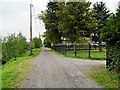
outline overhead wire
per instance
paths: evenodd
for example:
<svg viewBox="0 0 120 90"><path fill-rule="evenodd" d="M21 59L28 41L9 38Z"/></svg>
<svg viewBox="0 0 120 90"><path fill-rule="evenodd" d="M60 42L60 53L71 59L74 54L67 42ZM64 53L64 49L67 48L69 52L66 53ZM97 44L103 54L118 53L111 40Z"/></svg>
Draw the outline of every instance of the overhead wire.
<svg viewBox="0 0 120 90"><path fill-rule="evenodd" d="M35 19L38 19L38 15L37 17L36 14L33 2L31 1L33 0L29 0L29 2L28 2L25 0L24 0L27 6L28 4L28 7L31 3L32 5L33 9L32 7L33 11L33 15L36 26L36 32L39 32L40 33L39 29L40 31L38 24L38 21ZM40 20L39 24L40 22L40 26L41 24L43 26Z"/></svg>

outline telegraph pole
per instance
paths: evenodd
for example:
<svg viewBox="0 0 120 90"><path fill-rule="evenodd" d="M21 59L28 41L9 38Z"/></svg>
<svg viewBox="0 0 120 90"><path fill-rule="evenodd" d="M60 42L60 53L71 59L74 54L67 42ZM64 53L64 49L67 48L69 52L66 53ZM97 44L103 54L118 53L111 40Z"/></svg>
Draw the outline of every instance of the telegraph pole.
<svg viewBox="0 0 120 90"><path fill-rule="evenodd" d="M30 55L34 54L32 52L32 6L34 5L30 4Z"/></svg>

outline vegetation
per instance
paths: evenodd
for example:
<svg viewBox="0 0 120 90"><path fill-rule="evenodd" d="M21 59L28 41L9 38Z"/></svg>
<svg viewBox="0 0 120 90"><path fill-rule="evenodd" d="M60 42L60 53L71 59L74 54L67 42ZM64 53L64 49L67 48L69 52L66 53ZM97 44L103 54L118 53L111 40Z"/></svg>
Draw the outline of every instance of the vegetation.
<svg viewBox="0 0 120 90"><path fill-rule="evenodd" d="M104 2L103 4L102 0L101 2L97 2L93 4L93 9L96 11L96 15L95 13L94 17L101 22L99 22L100 25L95 27L93 32L93 36L92 40L95 42L99 42L99 46L100 52L102 50L101 43L102 42L100 38L100 33L101 33L100 29L104 27L105 25L106 27L106 23L110 15L109 11L106 6Z"/></svg>
<svg viewBox="0 0 120 90"><path fill-rule="evenodd" d="M53 44L53 45L56 44L62 43L61 41L65 40L65 39L70 41L70 42L75 44L74 47L76 46L76 41L77 43L80 38L80 37L84 36L88 36L89 38L91 30L96 26L98 26L97 20L93 17L94 13L94 11L90 10L90 7L91 3L89 2L66 2L66 4L63 2L49 2L47 6L47 10L41 13L43 14L39 16L43 21L45 24L46 30L47 30L45 34L46 40L47 41ZM75 54L76 57L76 48L74 48Z"/></svg>
<svg viewBox="0 0 120 90"><path fill-rule="evenodd" d="M2 86L3 90L5 88L15 88L19 86L22 80L23 81L25 77L25 76L29 71L30 73L31 68L32 70L32 65L31 65L34 59L32 59L40 53L40 49L33 49L33 51L34 55L30 56L29 57L29 53L28 51L20 57L18 58L15 59L17 60L12 59L4 65L2 67Z"/></svg>
<svg viewBox="0 0 120 90"><path fill-rule="evenodd" d="M47 6L47 10L42 13L42 15L40 15L40 19L41 19L44 21L46 29L47 30L45 34L45 41L48 46L54 45L57 44L57 45L61 43L62 44L66 44L67 42L64 43L64 41L68 41L73 44L74 42L74 53L76 57L76 43L81 42L81 37L84 38L89 37L87 38L91 38L91 34L92 36L93 34L92 39L95 42L99 42L99 47L101 52L102 48L101 50L101 42L104 41L107 43L107 52L106 50L107 58L107 64L108 70L117 71L117 73L120 69L120 62L119 64L120 56L120 14L120 5L119 7L116 13L117 14L110 14L108 9L106 7L105 3L101 2L97 2L94 4L92 9L90 8L91 2L87 2L86 0L83 2L70 2L70 0L67 0L69 1L65 3L63 2L54 2L54 0L50 2L49 2ZM73 0L75 1L77 0ZM101 39L102 37L102 41Z"/></svg>
<svg viewBox="0 0 120 90"><path fill-rule="evenodd" d="M80 37L87 36L89 37L90 35L90 33L94 26L97 26L97 22L96 24L97 20L93 17L94 12L91 11L90 8L91 3L89 2L68 2L64 5L65 4L59 4L60 11L59 9L56 14L56 15L59 19L58 24L58 28L61 33L62 33L62 37L68 40L70 41L68 42L74 43L74 51L76 57L76 44L80 39Z"/></svg>
<svg viewBox="0 0 120 90"><path fill-rule="evenodd" d="M15 35L17 34L11 34L5 37L4 38L2 41L2 64L5 64L6 63L13 58L16 59L16 58L21 56L26 52L29 50L29 44L26 40L26 37L23 36L22 33L18 33L20 34ZM35 38L33 40L34 42L32 43L36 46L33 48L40 48L42 44L41 39Z"/></svg>
<svg viewBox="0 0 120 90"><path fill-rule="evenodd" d="M33 39L34 47L34 48L38 48L42 47L42 42L41 38L34 37Z"/></svg>
<svg viewBox="0 0 120 90"><path fill-rule="evenodd" d="M101 31L102 32L101 35L102 39L106 41L107 45L107 66L108 70L113 71L120 73L119 69L120 71L120 4L118 8L118 9L116 13L116 14L111 15L106 25Z"/></svg>
<svg viewBox="0 0 120 90"><path fill-rule="evenodd" d="M119 77L118 79L119 74L113 73L108 71L104 68L102 68L100 67L97 71L91 72L88 76L92 79L96 80L96 83L97 81L99 85L103 87L101 88L114 88L114 89L119 87Z"/></svg>
<svg viewBox="0 0 120 90"><path fill-rule="evenodd" d="M51 48L51 42L46 39L48 38L45 38L44 41L44 46L47 47Z"/></svg>
<svg viewBox="0 0 120 90"><path fill-rule="evenodd" d="M97 50L90 50L90 56L92 57L88 58L88 50L79 50L78 49L76 58L89 59L103 60L107 59L106 58L106 51L101 51L101 52ZM65 56L70 57L71 57L75 58L74 53L73 51L67 51L66 53L68 54Z"/></svg>
<svg viewBox="0 0 120 90"><path fill-rule="evenodd" d="M2 60L2 44L1 35L0 37L0 64Z"/></svg>
<svg viewBox="0 0 120 90"><path fill-rule="evenodd" d="M49 50L52 50L55 54L60 55L64 57L67 57L79 59L90 60L105 60L106 58L106 50L101 51L97 50L91 50L90 52L91 58L88 58L88 50L77 50L77 56L76 57L74 56L74 52L71 50L70 50L66 52L66 56L65 56L60 52L55 51L51 49Z"/></svg>
<svg viewBox="0 0 120 90"><path fill-rule="evenodd" d="M49 2L47 6L47 10L41 13L43 14L39 16L40 18L41 19L42 19L45 24L45 28L46 30L45 35L46 41L51 43L54 44L61 42L61 35L59 31L58 30L57 26L58 22L58 18L56 16L56 12L58 9L58 3L56 2Z"/></svg>
<svg viewBox="0 0 120 90"><path fill-rule="evenodd" d="M28 45L26 41L26 38L20 33L16 36L15 34L11 34L5 37L4 38L2 42L2 64L4 64L10 60L10 59L15 58L21 55L27 51L28 49Z"/></svg>

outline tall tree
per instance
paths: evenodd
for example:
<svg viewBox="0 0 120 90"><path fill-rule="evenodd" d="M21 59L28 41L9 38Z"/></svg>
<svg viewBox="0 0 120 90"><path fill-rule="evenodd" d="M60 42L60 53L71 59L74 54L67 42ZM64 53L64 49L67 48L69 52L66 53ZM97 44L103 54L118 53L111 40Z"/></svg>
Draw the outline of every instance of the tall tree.
<svg viewBox="0 0 120 90"><path fill-rule="evenodd" d="M79 40L80 36L83 36L87 34L89 35L87 36L91 35L88 33L90 33L93 27L97 25L96 21L97 23L97 21L93 16L94 13L90 10L90 7L91 3L89 2L66 2L66 4L60 3L59 4L59 9L56 13L56 15L59 19L58 26L59 31L62 33L62 37L67 39L71 41L70 42L74 43L74 47L75 57L76 55L76 42Z"/></svg>
<svg viewBox="0 0 120 90"><path fill-rule="evenodd" d="M110 15L109 11L106 6L104 2L100 1L102 2L95 2L97 3L93 4L93 8L96 12L96 16L95 14L96 19L101 21L100 25L94 29L94 39L92 39L96 42L97 41L99 42L99 46L100 52L102 50L101 46L101 42L102 42L100 38L100 32L101 34L100 29L103 28L106 24L107 20Z"/></svg>
<svg viewBox="0 0 120 90"><path fill-rule="evenodd" d="M57 27L58 19L55 14L55 13L59 8L58 7L58 3L56 2L50 1L47 6L47 9L44 13L43 11L41 16L40 14L40 19L42 19L45 24L46 31L45 35L49 41L53 44L60 43L61 41L61 36L59 35L61 35L58 30Z"/></svg>

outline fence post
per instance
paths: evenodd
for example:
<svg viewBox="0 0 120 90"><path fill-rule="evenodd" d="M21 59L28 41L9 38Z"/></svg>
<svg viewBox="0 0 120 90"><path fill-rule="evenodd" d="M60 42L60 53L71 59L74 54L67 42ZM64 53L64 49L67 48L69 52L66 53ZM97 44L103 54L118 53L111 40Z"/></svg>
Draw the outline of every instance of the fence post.
<svg viewBox="0 0 120 90"><path fill-rule="evenodd" d="M88 56L88 58L92 57L90 55L90 51L91 47L89 42L88 46L89 44Z"/></svg>
<svg viewBox="0 0 120 90"><path fill-rule="evenodd" d="M64 46L64 55L66 55L66 43Z"/></svg>
<svg viewBox="0 0 120 90"><path fill-rule="evenodd" d="M60 44L60 53L62 53L62 46Z"/></svg>
<svg viewBox="0 0 120 90"><path fill-rule="evenodd" d="M76 58L76 52L77 54L76 49L76 41L74 44L74 52Z"/></svg>
<svg viewBox="0 0 120 90"><path fill-rule="evenodd" d="M63 45L61 45L61 53L64 55Z"/></svg>

